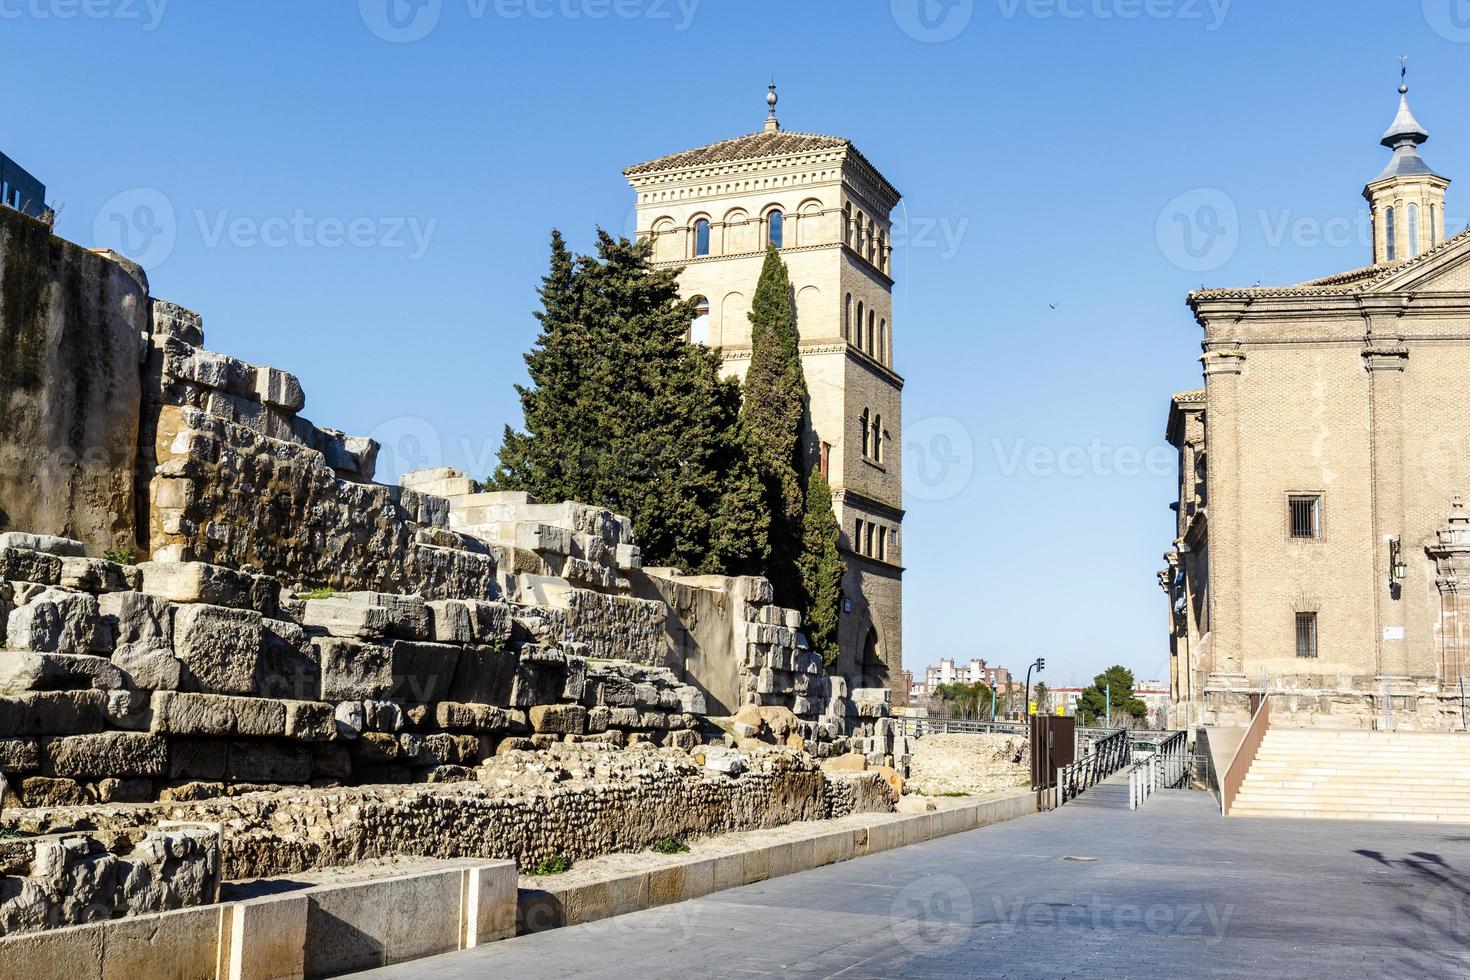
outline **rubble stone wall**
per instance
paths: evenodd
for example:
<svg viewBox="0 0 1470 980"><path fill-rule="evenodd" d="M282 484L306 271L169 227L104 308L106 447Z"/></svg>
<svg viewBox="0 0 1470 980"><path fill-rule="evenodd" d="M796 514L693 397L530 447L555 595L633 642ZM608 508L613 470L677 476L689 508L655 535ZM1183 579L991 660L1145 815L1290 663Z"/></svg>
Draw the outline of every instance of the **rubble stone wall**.
<svg viewBox="0 0 1470 980"><path fill-rule="evenodd" d="M604 747L567 745L549 754L513 753L487 763L477 781L443 785L307 790L180 803L21 812L13 819L20 828L52 832L77 822L116 833L175 819L224 824L222 867L225 880L277 876L395 854L448 858L478 857L515 859L523 870L556 855L578 860L613 852L645 850L660 838L692 838L893 809L892 793L877 773L825 775L808 756L778 750L754 756L749 771L713 772L688 753L665 750L613 752Z"/></svg>
<svg viewBox="0 0 1470 980"><path fill-rule="evenodd" d="M107 832L88 832L0 841L0 936L209 904L216 900L221 879L220 833L203 828L129 829Z"/></svg>

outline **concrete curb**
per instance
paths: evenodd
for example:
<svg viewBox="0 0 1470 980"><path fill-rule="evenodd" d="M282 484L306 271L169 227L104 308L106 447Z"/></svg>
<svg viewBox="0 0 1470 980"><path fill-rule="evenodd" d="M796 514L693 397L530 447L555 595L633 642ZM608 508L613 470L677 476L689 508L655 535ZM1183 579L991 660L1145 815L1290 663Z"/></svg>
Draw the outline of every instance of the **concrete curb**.
<svg viewBox="0 0 1470 980"><path fill-rule="evenodd" d="M527 934L584 923L701 897L723 890L841 862L988 826L1037 812L1036 793L1028 792L1014 796L981 802L959 804L923 814L870 814L723 836L703 843L719 846L723 854L695 853L671 856L652 854L607 856L557 878L520 878L517 934ZM635 868L621 866L633 861L643 866Z"/></svg>
<svg viewBox="0 0 1470 980"><path fill-rule="evenodd" d="M25 976L28 980L108 980L120 977L215 977L221 980L272 980L342 974L482 945L514 935L516 873L513 861L461 859L428 862L425 869L299 887L224 903L0 938L0 978ZM284 879L261 883L266 887L293 884Z"/></svg>

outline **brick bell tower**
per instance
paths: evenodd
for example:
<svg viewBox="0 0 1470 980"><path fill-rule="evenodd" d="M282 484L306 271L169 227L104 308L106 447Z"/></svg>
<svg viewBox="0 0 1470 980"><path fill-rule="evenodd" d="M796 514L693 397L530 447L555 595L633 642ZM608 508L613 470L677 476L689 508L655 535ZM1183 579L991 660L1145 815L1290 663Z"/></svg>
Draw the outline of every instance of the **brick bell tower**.
<svg viewBox="0 0 1470 980"><path fill-rule="evenodd" d="M720 349L728 375L743 379L751 357L750 306L768 244L779 249L791 275L800 351L810 396L809 460L826 468L832 488L846 566L839 634L841 655L835 669L857 687L889 687L902 673L902 505L901 376L894 370L894 337L891 214L901 195L846 138L785 131L778 120L776 85L766 95L768 112L760 131L632 166L623 172L636 193L637 236L653 241L656 264L685 269L680 282L685 296L702 299L689 339Z"/></svg>

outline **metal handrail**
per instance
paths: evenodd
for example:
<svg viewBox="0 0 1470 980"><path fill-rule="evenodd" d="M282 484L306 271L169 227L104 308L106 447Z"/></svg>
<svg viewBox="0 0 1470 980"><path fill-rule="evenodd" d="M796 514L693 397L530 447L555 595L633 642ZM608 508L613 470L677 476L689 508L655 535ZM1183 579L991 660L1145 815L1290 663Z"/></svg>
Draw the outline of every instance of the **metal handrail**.
<svg viewBox="0 0 1470 980"><path fill-rule="evenodd" d="M1157 790L1178 788L1188 780L1187 734L1180 730L1158 744L1157 750L1131 768L1129 774L1129 808L1134 811Z"/></svg>
<svg viewBox="0 0 1470 980"><path fill-rule="evenodd" d="M1130 761L1133 748L1132 733L1126 730L1119 730L1094 743L1088 753L1072 764L1058 769L1055 796L1057 808L1064 805L1126 766Z"/></svg>

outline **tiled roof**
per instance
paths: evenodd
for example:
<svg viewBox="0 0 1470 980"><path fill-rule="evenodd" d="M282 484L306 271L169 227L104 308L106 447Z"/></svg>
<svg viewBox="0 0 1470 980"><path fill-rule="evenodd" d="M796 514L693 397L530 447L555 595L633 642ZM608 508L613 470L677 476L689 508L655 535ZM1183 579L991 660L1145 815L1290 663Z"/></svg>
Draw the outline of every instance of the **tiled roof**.
<svg viewBox="0 0 1470 980"><path fill-rule="evenodd" d="M1423 266L1449 250L1459 247L1470 241L1470 228L1413 258L1390 264L1370 267L1335 276L1286 287L1262 287L1207 289L1192 292L1188 301L1192 303L1209 300L1327 296L1346 296L1372 291L1376 287L1406 270Z"/></svg>
<svg viewBox="0 0 1470 980"><path fill-rule="evenodd" d="M783 131L755 133L665 156L627 168L624 173L629 176L758 158L845 147L851 147L851 141L838 137Z"/></svg>

